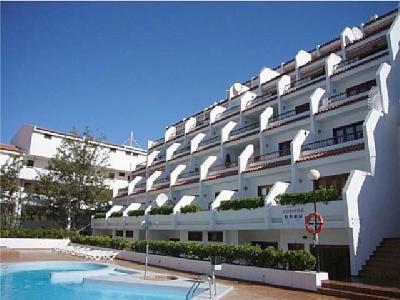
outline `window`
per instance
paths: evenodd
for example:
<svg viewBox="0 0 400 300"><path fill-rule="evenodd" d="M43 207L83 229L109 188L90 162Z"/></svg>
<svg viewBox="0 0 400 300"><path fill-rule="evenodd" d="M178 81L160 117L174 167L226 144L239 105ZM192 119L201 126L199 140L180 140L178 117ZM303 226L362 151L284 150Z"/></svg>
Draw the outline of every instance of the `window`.
<svg viewBox="0 0 400 300"><path fill-rule="evenodd" d="M299 114L310 110L310 106L308 102L306 103L295 107L296 114Z"/></svg>
<svg viewBox="0 0 400 300"><path fill-rule="evenodd" d="M333 129L333 135L335 144L336 143L342 143L348 141L356 140L363 137L363 126L362 128L363 122L361 121L355 123Z"/></svg>
<svg viewBox="0 0 400 300"><path fill-rule="evenodd" d="M342 174L331 176L327 176L319 178L319 180L315 182L314 190L315 189L328 189L332 188L336 190L337 192L338 199L342 199L342 191L346 183L349 173L344 173L346 174Z"/></svg>
<svg viewBox="0 0 400 300"><path fill-rule="evenodd" d="M116 148L110 148L110 152L116 153L114 152L116 152Z"/></svg>
<svg viewBox="0 0 400 300"><path fill-rule="evenodd" d="M28 188L32 185L31 184L30 182L26 182L25 184L24 182L24 188Z"/></svg>
<svg viewBox="0 0 400 300"><path fill-rule="evenodd" d="M302 243L288 243L288 250L296 251L303 250L304 250L304 244Z"/></svg>
<svg viewBox="0 0 400 300"><path fill-rule="evenodd" d="M126 231L125 233L125 237L128 238L133 238L133 231Z"/></svg>
<svg viewBox="0 0 400 300"><path fill-rule="evenodd" d="M127 178L128 182L132 181L131 180L131 176L129 174Z"/></svg>
<svg viewBox="0 0 400 300"><path fill-rule="evenodd" d="M272 185L264 185L262 186L258 186L258 196L261 197L265 198L268 194L270 190L272 187Z"/></svg>
<svg viewBox="0 0 400 300"><path fill-rule="evenodd" d="M27 160L26 165L28 167L33 167L34 165L34 160Z"/></svg>
<svg viewBox="0 0 400 300"><path fill-rule="evenodd" d="M179 238L171 238L168 240L175 242L179 242L180 241Z"/></svg>
<svg viewBox="0 0 400 300"><path fill-rule="evenodd" d="M125 151L125 154L129 156L133 155L132 154L131 152L127 151Z"/></svg>
<svg viewBox="0 0 400 300"><path fill-rule="evenodd" d="M51 139L53 137L49 134L44 134L44 138L49 139Z"/></svg>
<svg viewBox="0 0 400 300"><path fill-rule="evenodd" d="M208 241L211 242L223 242L223 232L221 231L216 231L214 232L208 232Z"/></svg>
<svg viewBox="0 0 400 300"><path fill-rule="evenodd" d="M125 173L123 172L119 172L119 176L121 177L125 177Z"/></svg>
<svg viewBox="0 0 400 300"><path fill-rule="evenodd" d="M123 236L123 231L119 230L116 231L116 236L121 237Z"/></svg>
<svg viewBox="0 0 400 300"><path fill-rule="evenodd" d="M189 231L188 234L188 241L202 241L202 239L203 233L200 231Z"/></svg>
<svg viewBox="0 0 400 300"><path fill-rule="evenodd" d="M109 179L114 179L115 177L115 173L109 173L108 176Z"/></svg>
<svg viewBox="0 0 400 300"><path fill-rule="evenodd" d="M290 145L291 141L285 141L280 143L279 144L279 155L282 156L286 156L291 154L290 147Z"/></svg>

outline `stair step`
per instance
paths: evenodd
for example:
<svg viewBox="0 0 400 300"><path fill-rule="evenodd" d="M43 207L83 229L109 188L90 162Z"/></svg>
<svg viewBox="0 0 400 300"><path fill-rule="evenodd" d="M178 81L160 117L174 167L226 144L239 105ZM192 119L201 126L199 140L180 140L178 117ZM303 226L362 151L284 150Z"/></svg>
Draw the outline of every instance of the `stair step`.
<svg viewBox="0 0 400 300"><path fill-rule="evenodd" d="M376 259L368 261L365 267L376 268L387 268L400 271L400 262L387 260L374 260Z"/></svg>
<svg viewBox="0 0 400 300"><path fill-rule="evenodd" d="M393 287L379 286L370 284L355 282L344 282L328 280L326 281L322 281L322 287L337 290L343 291L347 291L364 294L371 295L396 298L400 299L400 289Z"/></svg>
<svg viewBox="0 0 400 300"><path fill-rule="evenodd" d="M344 298L348 299L357 300L389 300L393 298L388 297L373 295L371 295L360 293L349 291L339 290L327 288L318 288L318 292L325 295Z"/></svg>

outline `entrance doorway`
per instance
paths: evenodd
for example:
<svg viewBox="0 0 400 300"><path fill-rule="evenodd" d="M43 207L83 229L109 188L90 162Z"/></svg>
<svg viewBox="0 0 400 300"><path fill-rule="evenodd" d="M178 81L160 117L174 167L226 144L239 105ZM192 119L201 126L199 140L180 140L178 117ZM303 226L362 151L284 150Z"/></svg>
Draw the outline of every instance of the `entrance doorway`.
<svg viewBox="0 0 400 300"><path fill-rule="evenodd" d="M320 261L321 271L327 272L329 275L329 279L336 280L350 280L351 276L349 247L346 245L320 245ZM310 245L310 250L313 255L316 256L315 246Z"/></svg>

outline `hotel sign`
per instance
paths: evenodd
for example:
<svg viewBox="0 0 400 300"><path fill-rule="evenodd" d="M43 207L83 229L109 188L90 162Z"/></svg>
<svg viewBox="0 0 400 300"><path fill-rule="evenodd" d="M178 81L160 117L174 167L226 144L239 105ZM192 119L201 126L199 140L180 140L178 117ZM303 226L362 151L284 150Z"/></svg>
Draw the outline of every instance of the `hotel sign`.
<svg viewBox="0 0 400 300"><path fill-rule="evenodd" d="M282 216L283 223L290 224L304 224L305 212L305 211L304 207L300 207L296 206L297 207L289 207L282 210L283 218Z"/></svg>

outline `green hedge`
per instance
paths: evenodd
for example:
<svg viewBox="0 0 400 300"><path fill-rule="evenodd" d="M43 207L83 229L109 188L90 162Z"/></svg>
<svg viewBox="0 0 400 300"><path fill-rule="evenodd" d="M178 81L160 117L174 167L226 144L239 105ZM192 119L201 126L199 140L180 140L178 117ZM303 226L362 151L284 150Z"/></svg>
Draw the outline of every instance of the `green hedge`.
<svg viewBox="0 0 400 300"><path fill-rule="evenodd" d="M106 218L106 213L104 212L98 212L94 214L94 217L95 219L100 218Z"/></svg>
<svg viewBox="0 0 400 300"><path fill-rule="evenodd" d="M261 197L256 197L254 198L243 198L226 201L221 201L220 205L218 209L219 210L234 210L249 209L253 209L261 207L265 206L264 205L264 199Z"/></svg>
<svg viewBox="0 0 400 300"><path fill-rule="evenodd" d="M215 243L200 244L192 242L154 241L149 241L149 249L153 254L203 260L207 259L211 256L220 256L224 263L239 263L253 266L292 270L313 270L316 261L314 256L309 251L289 251L270 247L264 250L257 246L253 246L248 244L238 245ZM131 242L121 237L112 238L107 236L83 236L74 231L58 230L30 229L7 229L1 228L1 238L70 238L73 243L122 250L132 250L138 252L145 252L146 245L146 241Z"/></svg>
<svg viewBox="0 0 400 300"><path fill-rule="evenodd" d="M121 217L123 216L123 212L115 212L111 213L110 217L112 218L116 218Z"/></svg>
<svg viewBox="0 0 400 300"><path fill-rule="evenodd" d="M183 207L181 207L180 212L184 214L189 213L194 213L198 212L202 210L202 207L200 205L196 204L191 204L193 205L187 205Z"/></svg>
<svg viewBox="0 0 400 300"><path fill-rule="evenodd" d="M1 238L44 238L55 239L70 238L74 236L78 235L78 233L74 231L70 231L61 229L20 229L6 228L2 228L0 232Z"/></svg>
<svg viewBox="0 0 400 300"><path fill-rule="evenodd" d="M130 211L128 212L128 216L143 216L145 214L145 210L141 209L137 210Z"/></svg>
<svg viewBox="0 0 400 300"><path fill-rule="evenodd" d="M154 241L148 241L151 254L179 257L183 257L193 259L207 259L211 256L221 256L223 263L235 263L239 262L252 266L273 268L278 269L297 270L301 271L313 269L316 261L314 256L308 251L289 251L270 247L264 250L257 246L247 245L236 245L217 243L200 244L192 242ZM118 249L132 250L138 252L145 252L146 245L146 241L130 242L122 238L117 238L89 236L73 236L72 241L76 243L87 245Z"/></svg>
<svg viewBox="0 0 400 300"><path fill-rule="evenodd" d="M308 192L299 192L285 193L277 196L275 200L278 204L285 205L296 205L310 203L314 203L314 191ZM338 200L337 190L333 189L322 189L315 191L315 195L317 202L322 202L326 204L330 201Z"/></svg>
<svg viewBox="0 0 400 300"><path fill-rule="evenodd" d="M172 213L174 205L164 205L166 206L157 207L151 209L149 213L151 214L149 215L168 215Z"/></svg>

